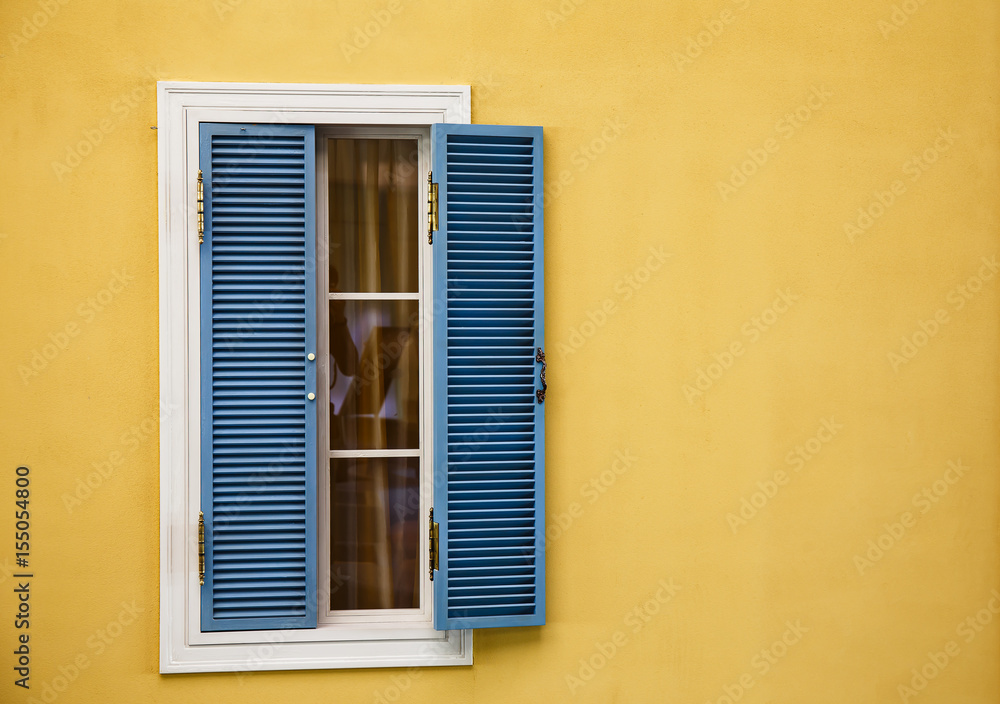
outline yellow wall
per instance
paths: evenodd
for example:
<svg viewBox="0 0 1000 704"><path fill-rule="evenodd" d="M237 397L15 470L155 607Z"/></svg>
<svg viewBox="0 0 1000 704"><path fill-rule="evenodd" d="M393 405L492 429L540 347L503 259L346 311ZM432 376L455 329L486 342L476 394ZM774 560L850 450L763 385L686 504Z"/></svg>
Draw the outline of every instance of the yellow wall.
<svg viewBox="0 0 1000 704"><path fill-rule="evenodd" d="M355 34L390 2L251 0L3 0L0 7L0 300L2 315L0 459L0 701L25 702L82 654L89 664L56 702L369 702L383 696L414 702L726 702L727 690L744 702L988 704L1000 698L1000 625L989 609L998 574L998 276L980 260L998 256L998 5L990 0L843 0L818 4L774 0L442 2L399 0L388 24L366 46ZM216 675L158 675L157 193L154 79L214 81L471 84L475 122L543 125L547 131L546 316L550 390L548 402L548 625L477 633L473 668ZM32 470L32 691L13 687L13 470L23 462ZM109 478L78 505L65 501L102 461L115 464ZM618 651L592 674L580 666L607 641ZM925 664L932 678L918 693L899 692ZM91 153L70 153L101 135ZM661 267L649 248L669 253ZM979 613L986 626L961 625Z"/></svg>

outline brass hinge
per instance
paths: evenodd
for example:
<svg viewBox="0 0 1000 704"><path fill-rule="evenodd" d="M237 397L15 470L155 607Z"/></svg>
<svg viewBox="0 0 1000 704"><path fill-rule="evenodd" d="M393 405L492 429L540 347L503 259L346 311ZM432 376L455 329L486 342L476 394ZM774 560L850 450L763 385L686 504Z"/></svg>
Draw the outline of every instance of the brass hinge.
<svg viewBox="0 0 1000 704"><path fill-rule="evenodd" d="M199 573L199 584L204 586L205 568L205 525L203 512L199 512L198 529L198 551Z"/></svg>
<svg viewBox="0 0 1000 704"><path fill-rule="evenodd" d="M430 580L433 581L434 577L434 572L439 569L439 524L433 521L433 508L431 508L429 518L429 572Z"/></svg>
<svg viewBox="0 0 1000 704"><path fill-rule="evenodd" d="M197 179L197 207L199 244L203 244L204 240L204 201L203 178L202 170L199 169Z"/></svg>
<svg viewBox="0 0 1000 704"><path fill-rule="evenodd" d="M432 172L428 171L428 244L432 244L433 240L433 232L438 230L439 220L438 195L438 184L433 182L432 177Z"/></svg>

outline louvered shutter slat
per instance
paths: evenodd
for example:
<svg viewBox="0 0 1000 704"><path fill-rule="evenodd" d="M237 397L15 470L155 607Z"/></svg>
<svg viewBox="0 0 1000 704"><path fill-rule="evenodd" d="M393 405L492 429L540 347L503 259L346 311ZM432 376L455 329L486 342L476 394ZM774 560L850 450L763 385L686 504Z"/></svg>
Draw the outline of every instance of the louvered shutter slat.
<svg viewBox="0 0 1000 704"><path fill-rule="evenodd" d="M543 347L542 276L542 128L441 124L432 127L433 173L439 184L439 228L433 244L435 299L446 304L434 320L435 368L435 519L439 524L440 556L435 588L434 624L437 629L541 625L544 621L544 405L535 401L540 366L535 360L536 348Z"/></svg>
<svg viewBox="0 0 1000 704"><path fill-rule="evenodd" d="M206 526L206 572L202 595L202 631L308 628L316 626L316 412L306 394L315 392L315 363L306 358L316 347L315 279L315 145L313 127L202 124L200 131L200 165L204 175L205 241L200 247L201 279L202 508Z"/></svg>

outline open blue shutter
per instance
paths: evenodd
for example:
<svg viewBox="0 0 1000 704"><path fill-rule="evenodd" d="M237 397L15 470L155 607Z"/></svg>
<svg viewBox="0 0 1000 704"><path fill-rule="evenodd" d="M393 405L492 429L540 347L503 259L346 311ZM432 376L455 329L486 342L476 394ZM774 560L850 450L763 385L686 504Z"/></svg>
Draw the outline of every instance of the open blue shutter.
<svg viewBox="0 0 1000 704"><path fill-rule="evenodd" d="M200 125L200 166L204 177L205 235L201 250L201 495L206 537L206 570L201 603L202 631L301 628L316 626L316 401L315 361L307 359L316 349L315 220L315 138L312 126L204 124Z"/></svg>
<svg viewBox="0 0 1000 704"><path fill-rule="evenodd" d="M439 187L439 229L433 240L434 294L434 518L439 524L439 569L435 576L434 627L440 629L524 626L544 624L544 404L536 400L542 367L535 355L543 347L542 268L543 221L542 128L439 124L432 127L432 170Z"/></svg>

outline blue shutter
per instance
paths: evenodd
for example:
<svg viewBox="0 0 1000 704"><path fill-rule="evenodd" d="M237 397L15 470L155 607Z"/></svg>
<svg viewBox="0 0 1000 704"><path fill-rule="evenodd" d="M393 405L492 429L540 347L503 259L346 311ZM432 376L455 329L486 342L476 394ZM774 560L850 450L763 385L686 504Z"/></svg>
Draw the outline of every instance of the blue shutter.
<svg viewBox="0 0 1000 704"><path fill-rule="evenodd" d="M542 128L439 124L432 127L432 170L439 187L439 230L434 237L434 518L439 524L439 567L434 580L434 627L442 629L540 625L544 623L544 405L536 400L542 365L536 361L536 349L543 347L542 270Z"/></svg>
<svg viewBox="0 0 1000 704"><path fill-rule="evenodd" d="M205 238L199 249L201 265L201 495L206 537L206 571L201 601L202 631L316 627L316 402L306 397L316 391L315 362L306 358L316 347L315 224L315 140L312 126L200 124L200 166L204 176Z"/></svg>

